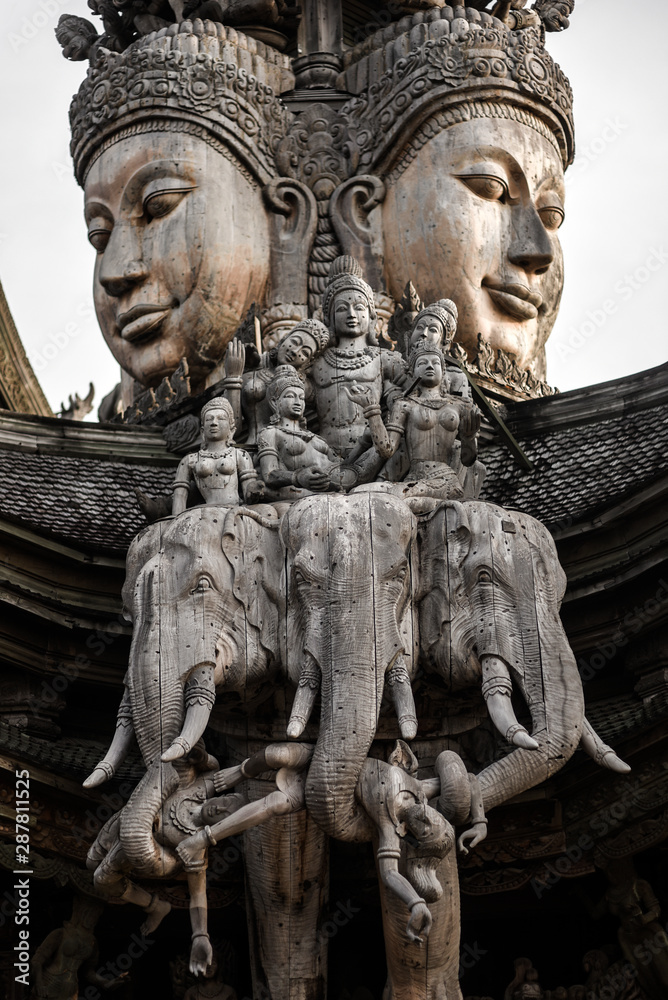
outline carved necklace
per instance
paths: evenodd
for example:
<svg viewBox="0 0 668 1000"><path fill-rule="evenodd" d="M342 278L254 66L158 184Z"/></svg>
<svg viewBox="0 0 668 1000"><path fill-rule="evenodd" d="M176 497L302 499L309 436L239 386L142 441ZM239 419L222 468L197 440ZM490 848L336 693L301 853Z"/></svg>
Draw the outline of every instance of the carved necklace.
<svg viewBox="0 0 668 1000"><path fill-rule="evenodd" d="M223 459L228 457L235 451L234 446L228 446L224 452L216 452L204 450L200 450L197 457L215 459Z"/></svg>
<svg viewBox="0 0 668 1000"><path fill-rule="evenodd" d="M435 409L439 409L448 404L448 400L442 397L437 399L420 397L410 394L408 398L413 401L421 405L427 406L428 408Z"/></svg>
<svg viewBox="0 0 668 1000"><path fill-rule="evenodd" d="M330 367L344 369L352 370L364 367L374 358L375 354L374 348L367 346L360 351L346 350L338 348L327 348L322 356L325 361Z"/></svg>

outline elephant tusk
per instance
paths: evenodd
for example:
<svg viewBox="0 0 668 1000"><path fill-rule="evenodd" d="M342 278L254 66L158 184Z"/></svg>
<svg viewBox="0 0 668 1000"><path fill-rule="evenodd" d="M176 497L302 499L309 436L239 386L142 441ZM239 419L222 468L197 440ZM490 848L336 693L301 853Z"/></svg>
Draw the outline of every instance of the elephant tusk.
<svg viewBox="0 0 668 1000"><path fill-rule="evenodd" d="M302 735L311 715L320 685L321 675L320 668L316 660L309 651L304 650L304 660L300 674L299 682L287 728L287 737L292 738L298 738Z"/></svg>
<svg viewBox="0 0 668 1000"><path fill-rule="evenodd" d="M418 724L410 679L403 656L398 656L387 673L387 679L388 691L392 699L396 712L402 737L407 740L413 740L417 734Z"/></svg>
<svg viewBox="0 0 668 1000"><path fill-rule="evenodd" d="M625 774L631 772L631 767L619 757L612 748L603 742L586 718L583 721L583 730L581 740L582 747L595 761L598 765L620 774Z"/></svg>
<svg viewBox="0 0 668 1000"><path fill-rule="evenodd" d="M482 693L494 726L508 742L527 750L535 750L539 748L539 744L517 720L511 703L512 683L508 669L505 664L499 657L484 654L481 658L482 670Z"/></svg>
<svg viewBox="0 0 668 1000"><path fill-rule="evenodd" d="M97 787L113 777L126 756L131 745L134 733L132 722L131 708L128 694L126 689L119 709L114 737L108 751L103 760L98 763L93 771L83 782L83 787L88 789Z"/></svg>
<svg viewBox="0 0 668 1000"><path fill-rule="evenodd" d="M161 760L165 762L170 762L187 755L202 736L206 728L215 700L214 670L215 663L201 665L194 670L185 686L185 696L186 712L184 724L181 733L162 755Z"/></svg>

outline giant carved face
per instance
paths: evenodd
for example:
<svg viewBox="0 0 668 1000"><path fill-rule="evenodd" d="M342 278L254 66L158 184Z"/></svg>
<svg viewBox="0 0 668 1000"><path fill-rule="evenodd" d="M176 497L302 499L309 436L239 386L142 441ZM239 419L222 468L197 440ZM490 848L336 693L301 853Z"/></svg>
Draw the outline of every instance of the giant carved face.
<svg viewBox="0 0 668 1000"><path fill-rule="evenodd" d="M564 179L561 159L553 143L532 127L509 120L489 118L460 123L444 129L423 144L405 170L387 178L387 193L381 209L386 273L389 291L399 301L407 279L413 279L424 302L447 296L454 299L460 312L456 339L475 355L479 332L493 349L501 348L539 376L544 376L544 347L556 317L563 284L563 262L557 231L564 217Z"/></svg>
<svg viewBox="0 0 668 1000"><path fill-rule="evenodd" d="M123 369L144 385L154 385L176 369L182 356L188 359L193 387L197 387L220 360L225 347L252 302L261 300L269 271L268 223L259 186L234 162L198 136L172 132L149 132L127 137L106 148L91 167L85 183L86 215L90 241L97 252L94 293L97 315L106 342Z"/></svg>

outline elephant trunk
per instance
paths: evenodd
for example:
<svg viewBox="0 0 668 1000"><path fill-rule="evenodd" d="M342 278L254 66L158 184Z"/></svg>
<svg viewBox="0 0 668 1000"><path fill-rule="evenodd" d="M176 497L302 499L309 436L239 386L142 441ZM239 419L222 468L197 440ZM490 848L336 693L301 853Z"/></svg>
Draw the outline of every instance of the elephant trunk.
<svg viewBox="0 0 668 1000"><path fill-rule="evenodd" d="M306 798L307 808L317 823L329 836L346 841L366 841L372 838L373 828L365 813L358 804L355 793L363 766L376 733L385 677L385 665L377 665L372 649L368 655L360 648L345 650L352 643L336 641L342 638L333 634L330 642L336 659L322 670L320 731L306 781Z"/></svg>
<svg viewBox="0 0 668 1000"><path fill-rule="evenodd" d="M156 760L149 768L129 799L120 816L120 842L135 875L151 878L160 878L170 875L181 867L179 860L175 853L158 843L154 835L154 825L167 799L175 792L179 785L179 777L173 766Z"/></svg>

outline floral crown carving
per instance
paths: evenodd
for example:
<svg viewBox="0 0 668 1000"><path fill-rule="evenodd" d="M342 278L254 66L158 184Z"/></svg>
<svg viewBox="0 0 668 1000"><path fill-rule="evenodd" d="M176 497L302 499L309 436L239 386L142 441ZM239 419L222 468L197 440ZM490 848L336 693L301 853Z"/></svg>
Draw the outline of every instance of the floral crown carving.
<svg viewBox="0 0 668 1000"><path fill-rule="evenodd" d="M341 111L347 122L349 151L357 172L392 166L394 157L401 154L408 140L432 115L461 107L462 119L487 116L530 117L557 145L566 167L574 156L574 127L572 113L572 91L566 76L545 49L545 33L537 14L534 21L519 10L508 24L484 11L463 8L446 6L401 19L346 53L344 68L337 81L338 88L356 95Z"/></svg>
<svg viewBox="0 0 668 1000"><path fill-rule="evenodd" d="M72 133L71 150L77 178L82 184L91 159L106 140L127 126L135 129L203 127L212 137L231 147L262 184L277 175L274 154L292 119L276 94L291 87L294 81L287 58L261 42L216 22L197 21L177 23L145 36L120 53L100 48L69 110Z"/></svg>

